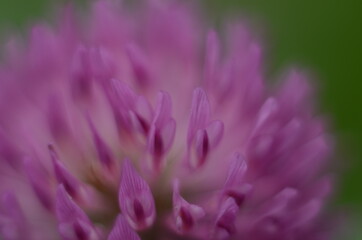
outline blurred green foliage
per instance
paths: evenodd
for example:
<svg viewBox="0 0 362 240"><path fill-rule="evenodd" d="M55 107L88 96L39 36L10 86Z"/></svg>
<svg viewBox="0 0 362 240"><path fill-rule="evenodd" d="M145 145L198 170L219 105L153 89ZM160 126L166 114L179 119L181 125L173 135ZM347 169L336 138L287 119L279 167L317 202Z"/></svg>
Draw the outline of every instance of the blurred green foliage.
<svg viewBox="0 0 362 240"><path fill-rule="evenodd" d="M319 82L323 113L330 117L332 133L337 135L336 142L339 149L335 156L338 169L343 173L338 192L337 203L356 209L362 209L362 193L360 185L362 181L362 113L361 109L362 71L362 2L357 0L332 0L328 1L318 0L273 0L204 0L205 8L217 22L229 15L238 15L245 13L268 30L267 35L268 73L273 79L286 67L293 63L315 72ZM45 16L49 17L48 7L56 1L38 0L3 0L0 4L0 26L2 30L9 28L21 29L26 26Z"/></svg>
<svg viewBox="0 0 362 240"><path fill-rule="evenodd" d="M51 1L47 0L34 0L30 1L22 0L2 0L0 3L0 26L2 30L5 26L6 27L20 28L29 21L37 20L41 16L47 15L46 14L47 7Z"/></svg>

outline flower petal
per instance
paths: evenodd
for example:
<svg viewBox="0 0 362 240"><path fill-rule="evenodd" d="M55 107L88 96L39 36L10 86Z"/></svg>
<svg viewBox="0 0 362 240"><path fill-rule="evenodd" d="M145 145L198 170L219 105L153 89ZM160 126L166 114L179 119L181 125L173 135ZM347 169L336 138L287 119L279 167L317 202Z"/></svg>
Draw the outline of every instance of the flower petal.
<svg viewBox="0 0 362 240"><path fill-rule="evenodd" d="M205 211L200 207L196 205L188 203L185 199L182 198L179 191L179 182L177 179L174 183L173 190L173 213L175 218L175 222L177 230L181 233L184 233L190 231L195 225L198 220L205 216Z"/></svg>
<svg viewBox="0 0 362 240"><path fill-rule="evenodd" d="M128 224L125 218L120 214L119 214L113 227L108 237L108 240L141 240L139 236L137 234Z"/></svg>
<svg viewBox="0 0 362 240"><path fill-rule="evenodd" d="M224 132L224 124L220 121L216 120L209 123L209 124L206 128L207 136L208 134L209 144L211 149L215 148L219 143L220 142Z"/></svg>
<svg viewBox="0 0 362 240"><path fill-rule="evenodd" d="M86 48L82 46L78 48L73 60L73 67L71 75L71 80L70 84L73 95L75 98L79 98L88 97L91 92L93 76L92 71L90 55L90 51Z"/></svg>
<svg viewBox="0 0 362 240"><path fill-rule="evenodd" d="M151 80L150 71L147 64L146 58L140 49L134 44L131 44L127 46L126 50L131 66L136 81L139 85L144 87L145 85L149 84L150 80Z"/></svg>
<svg viewBox="0 0 362 240"><path fill-rule="evenodd" d="M170 148L172 146L175 135L176 129L176 123L174 119L169 119L165 124L160 130L160 134L164 147L164 152L167 152Z"/></svg>
<svg viewBox="0 0 362 240"><path fill-rule="evenodd" d="M221 239L219 240L229 239L236 231L235 222L237 214L239 210L239 208L235 201L231 198L227 198L222 204L218 214L214 231L214 235L215 239Z"/></svg>
<svg viewBox="0 0 362 240"><path fill-rule="evenodd" d="M153 124L155 124L157 128L161 128L168 122L172 115L172 101L170 96L169 93L162 91L158 93L158 100L155 112L155 116L153 122Z"/></svg>
<svg viewBox="0 0 362 240"><path fill-rule="evenodd" d="M135 113L137 117L138 123L139 124L141 128L140 129L145 133L143 134L147 135L149 129L152 121L153 113L152 107L150 105L148 101L145 97L141 96L139 96L136 101L135 109Z"/></svg>
<svg viewBox="0 0 362 240"><path fill-rule="evenodd" d="M80 219L84 221L89 221L88 217L87 216L81 208L75 203L71 197L67 192L64 186L65 185L60 184L58 187L57 191L56 200L56 213L58 220L60 223L67 222L71 222L75 220L76 219Z"/></svg>
<svg viewBox="0 0 362 240"><path fill-rule="evenodd" d="M194 161L191 161L192 165L192 167L197 168L202 166L205 162L210 150L210 146L209 139L208 135L205 129L201 129L196 132L195 141L195 149L196 155Z"/></svg>
<svg viewBox="0 0 362 240"><path fill-rule="evenodd" d="M212 30L208 32L206 44L206 50L205 63L204 76L205 82L208 86L212 88L212 85L216 78L215 76L218 68L218 64L220 52L220 46L218 37L216 31Z"/></svg>
<svg viewBox="0 0 362 240"><path fill-rule="evenodd" d="M189 122L189 126L187 140L188 145L192 144L192 140L198 129L202 129L205 128L207 123L208 123L210 115L210 106L206 94L204 90L200 88L196 88L193 93L191 112Z"/></svg>
<svg viewBox="0 0 362 240"><path fill-rule="evenodd" d="M231 188L235 186L236 185L241 185L246 171L247 170L247 166L246 162L244 158L241 154L237 152L233 154L230 165L227 178L225 183L224 188Z"/></svg>
<svg viewBox="0 0 362 240"><path fill-rule="evenodd" d="M53 209L53 192L49 183L51 181L50 180L49 176L45 173L44 169L40 168L40 164L36 161L30 158L26 158L25 160L24 158L24 169L26 173L30 183L35 193L39 200L46 209L51 210Z"/></svg>
<svg viewBox="0 0 362 240"><path fill-rule="evenodd" d="M277 102L275 98L268 98L265 102L261 107L258 114L254 131L258 130L260 128L264 125L265 125L268 120L273 116L274 116L277 111L279 108L278 102Z"/></svg>
<svg viewBox="0 0 362 240"><path fill-rule="evenodd" d="M28 227L28 223L23 211L19 203L14 194L10 192L7 192L2 195L2 198L0 204L0 230L1 236L5 239L33 239L30 234L29 228Z"/></svg>
<svg viewBox="0 0 362 240"><path fill-rule="evenodd" d="M83 192L83 190L80 182L70 173L59 159L57 154L54 149L52 145L48 145L49 150L53 164L56 178L59 184L62 184L66 190L72 197L76 198L80 197L79 193Z"/></svg>
<svg viewBox="0 0 362 240"><path fill-rule="evenodd" d="M100 240L98 233L92 223L84 212L71 198L66 191L63 185L59 185L57 190L56 203L56 214L58 222L58 229L63 239L68 240Z"/></svg>
<svg viewBox="0 0 362 240"><path fill-rule="evenodd" d="M129 160L125 158L123 166L122 175L119 191L119 204L122 212L131 226L136 229L144 229L150 227L153 223L156 216L154 199L150 188L147 183L136 171Z"/></svg>
<svg viewBox="0 0 362 240"><path fill-rule="evenodd" d="M108 170L111 170L115 163L112 155L110 150L103 140L99 135L93 123L88 115L87 114L87 118L88 124L92 133L93 140L97 151L98 157L98 158L102 164L108 168Z"/></svg>

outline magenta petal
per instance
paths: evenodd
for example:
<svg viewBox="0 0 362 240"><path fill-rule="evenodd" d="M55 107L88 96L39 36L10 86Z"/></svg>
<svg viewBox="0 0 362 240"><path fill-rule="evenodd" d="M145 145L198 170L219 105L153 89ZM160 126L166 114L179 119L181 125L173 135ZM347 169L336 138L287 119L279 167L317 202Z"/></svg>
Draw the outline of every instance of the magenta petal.
<svg viewBox="0 0 362 240"><path fill-rule="evenodd" d="M53 163L55 175L58 182L58 183L63 185L66 190L71 196L76 198L80 196L80 192L82 192L82 187L79 181L70 173L59 159L57 154L54 149L52 145L49 145L49 150Z"/></svg>
<svg viewBox="0 0 362 240"><path fill-rule="evenodd" d="M164 154L169 150L172 145L175 136L176 124L175 120L173 119L169 119L169 120L161 129L157 129L155 125L152 126L149 134L148 141L148 149L155 161L161 161L163 157ZM155 163L154 164L158 165L161 163Z"/></svg>
<svg viewBox="0 0 362 240"><path fill-rule="evenodd" d="M297 210L295 218L294 217L295 223L293 224L302 226L307 224L314 220L319 213L322 207L322 202L319 200L316 199L312 200L307 203L299 209Z"/></svg>
<svg viewBox="0 0 362 240"><path fill-rule="evenodd" d="M231 188L235 186L235 185L240 186L243 182L244 176L247 169L247 165L245 160L243 156L239 153L234 153L232 157L229 169L227 178L225 183L224 188Z"/></svg>
<svg viewBox="0 0 362 240"><path fill-rule="evenodd" d="M189 146L190 145L195 134L198 129L204 129L209 120L210 114L210 109L209 102L207 98L206 94L203 89L199 88L198 88L194 90L193 94L191 110L187 140Z"/></svg>
<svg viewBox="0 0 362 240"><path fill-rule="evenodd" d="M175 180L173 188L173 215L174 213L176 227L179 232L184 233L189 231L194 227L198 220L202 218L205 214L205 211L200 207L196 205L188 203L185 199L182 198L179 191L179 182Z"/></svg>
<svg viewBox="0 0 362 240"><path fill-rule="evenodd" d="M46 209L51 210L53 209L53 192L49 183L50 179L48 175L46 173L44 169L40 168L40 164L36 161L35 161L30 158L26 158L25 160L24 158L24 169L29 179L29 181L35 193L39 200Z"/></svg>
<svg viewBox="0 0 362 240"><path fill-rule="evenodd" d="M98 48L93 48L91 52L92 60L92 68L93 74L96 79L101 85L105 86L109 80L110 79L115 75L115 65L114 60L111 56L105 49L101 47L96 47Z"/></svg>
<svg viewBox="0 0 362 240"><path fill-rule="evenodd" d="M161 169L164 151L164 144L163 140L160 135L160 134L155 125L152 125L148 137L147 147L150 154L152 170L153 170L157 173Z"/></svg>
<svg viewBox="0 0 362 240"><path fill-rule="evenodd" d="M66 112L61 100L56 96L50 96L48 102L47 119L48 121L49 129L51 133L55 139L62 138L66 136L70 133L70 131L68 123L66 119Z"/></svg>
<svg viewBox="0 0 362 240"><path fill-rule="evenodd" d="M118 130L127 132L131 132L134 128L132 121L133 121L130 112L134 112L134 108L137 97L133 91L128 85L121 81L116 79L110 79L110 89L106 93L112 107Z"/></svg>
<svg viewBox="0 0 362 240"><path fill-rule="evenodd" d="M172 145L175 136L176 128L176 123L174 119L169 119L165 124L160 130L160 134L164 147L164 152L167 152Z"/></svg>
<svg viewBox="0 0 362 240"><path fill-rule="evenodd" d="M311 90L309 85L305 77L300 73L294 70L293 70L288 73L288 74L282 87L279 92L278 98L281 100L279 101L290 109L287 110L301 110L301 107L309 100L308 98L311 94Z"/></svg>
<svg viewBox="0 0 362 240"><path fill-rule="evenodd" d="M161 91L158 95L158 100L155 112L155 115L153 124L155 124L157 128L162 128L164 124L165 124L168 122L172 115L172 103L170 95L166 92Z"/></svg>
<svg viewBox="0 0 362 240"><path fill-rule="evenodd" d="M207 36L206 46L205 67L204 72L204 76L206 83L210 87L212 88L212 84L216 78L215 76L218 66L218 64L220 52L219 40L217 34L214 30L210 31Z"/></svg>
<svg viewBox="0 0 362 240"><path fill-rule="evenodd" d="M279 108L278 103L274 98L271 98L267 99L260 109L256 122L255 130L261 127L263 125L275 114L278 109Z"/></svg>
<svg viewBox="0 0 362 240"><path fill-rule="evenodd" d="M128 57L130 61L131 67L132 68L135 79L140 86L144 86L145 84L149 84L150 78L150 74L147 63L146 58L142 53L140 49L134 44L130 44L127 48L126 50Z"/></svg>
<svg viewBox="0 0 362 240"><path fill-rule="evenodd" d="M73 94L75 98L82 97L88 97L91 92L92 80L93 79L92 72L90 54L89 50L84 47L79 47L74 57L73 63L73 67L71 77L71 89Z"/></svg>
<svg viewBox="0 0 362 240"><path fill-rule="evenodd" d="M121 81L116 79L112 79L111 82L113 96L115 97L116 102L120 108L125 108L125 110L131 108L129 107L133 106L136 98L136 96L132 89L126 84Z"/></svg>
<svg viewBox="0 0 362 240"><path fill-rule="evenodd" d="M71 223L65 223L59 224L58 229L58 230L60 234L64 240L101 240L101 239L96 231L93 226L88 223L78 219Z"/></svg>
<svg viewBox="0 0 362 240"><path fill-rule="evenodd" d="M100 162L110 170L114 165L114 160L109 148L108 147L103 140L99 135L94 125L89 116L87 116L88 123L90 127L90 129L92 133L94 143L96 147L97 152Z"/></svg>
<svg viewBox="0 0 362 240"><path fill-rule="evenodd" d="M84 212L71 198L66 191L63 185L59 185L57 190L56 203L56 214L58 222L58 228L59 232L65 240L98 240L99 238L98 234L95 229L88 217Z"/></svg>
<svg viewBox="0 0 362 240"><path fill-rule="evenodd" d="M13 193L7 192L2 195L2 198L0 204L0 236L4 237L5 240L10 239L8 240L17 239L33 239L30 234L28 227L28 223L23 211L20 206L18 201Z"/></svg>
<svg viewBox="0 0 362 240"><path fill-rule="evenodd" d="M268 203L269 207L269 209L266 214L267 215L279 215L287 210L287 208L292 200L298 195L298 191L296 189L292 188L286 188L281 191Z"/></svg>
<svg viewBox="0 0 362 240"><path fill-rule="evenodd" d="M171 117L172 113L172 103L170 95L166 92L161 91L158 95L158 100L152 125L148 137L148 150L152 156L152 164L155 170L159 170L161 166L161 162L163 159L165 153L169 150L172 145L175 136L176 124L175 120Z"/></svg>
<svg viewBox="0 0 362 240"><path fill-rule="evenodd" d="M245 182L245 174L247 170L247 165L245 159L239 153L235 153L231 162L229 169L228 175L223 190L222 201L229 198L233 199L239 208L242 206L246 199L250 194L252 190L253 186Z"/></svg>
<svg viewBox="0 0 362 240"><path fill-rule="evenodd" d="M81 208L75 203L71 197L67 192L64 186L62 184L58 186L56 198L56 213L58 220L60 223L67 222L71 222L75 220L76 219L80 219L84 221L89 221L87 216Z"/></svg>
<svg viewBox="0 0 362 240"><path fill-rule="evenodd" d="M195 141L195 149L196 154L195 159L191 160L191 165L196 168L202 166L205 162L207 157L210 150L210 146L208 134L207 134L206 130L202 129L201 131L201 129L196 132Z"/></svg>
<svg viewBox="0 0 362 240"><path fill-rule="evenodd" d="M215 120L216 121L212 121L206 128L206 131L208 136L210 148L212 149L216 147L219 143L220 142L224 132L224 125L221 121Z"/></svg>
<svg viewBox="0 0 362 240"><path fill-rule="evenodd" d="M153 112L152 108L150 105L150 104L146 98L142 96L139 96L136 101L135 107L135 111L137 114L138 118L142 119L144 121L148 124L150 124L152 120Z"/></svg>
<svg viewBox="0 0 362 240"><path fill-rule="evenodd" d="M227 198L222 204L217 217L214 235L214 239L221 239L219 240L229 239L236 231L235 222L239 208L235 201L231 198Z"/></svg>
<svg viewBox="0 0 362 240"><path fill-rule="evenodd" d="M150 227L153 223L156 216L154 199L150 188L147 183L136 171L129 160L125 159L124 161L121 181L119 189L119 204L123 214L131 226L136 229L144 229Z"/></svg>
<svg viewBox="0 0 362 240"><path fill-rule="evenodd" d="M0 153L3 158L11 167L17 169L15 168L19 167L19 163L21 158L17 148L15 147L16 145L9 140L8 137L4 131L0 127Z"/></svg>
<svg viewBox="0 0 362 240"><path fill-rule="evenodd" d="M137 234L129 225L123 216L120 213L117 218L115 223L107 239L110 240L140 240L140 238Z"/></svg>

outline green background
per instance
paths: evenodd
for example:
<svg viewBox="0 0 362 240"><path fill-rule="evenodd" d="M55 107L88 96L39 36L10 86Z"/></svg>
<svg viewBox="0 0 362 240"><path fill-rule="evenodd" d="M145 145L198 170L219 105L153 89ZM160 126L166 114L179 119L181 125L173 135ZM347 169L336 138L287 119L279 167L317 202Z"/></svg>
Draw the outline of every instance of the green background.
<svg viewBox="0 0 362 240"><path fill-rule="evenodd" d="M229 16L246 15L259 26L263 26L262 34L267 40L268 76L273 79L285 68L295 63L307 69L316 74L320 89L319 93L321 104L320 110L329 117L331 131L335 136L338 150L335 155L335 165L339 175L337 194L335 204L336 208L346 209L354 213L356 217L361 217L362 209L362 147L362 113L361 109L362 71L362 1L356 0L272 0L203 0L204 5L214 22L218 23ZM38 0L0 0L0 25L1 33L14 32L14 28L20 31L45 16L49 19L49 6L53 6L54 1ZM349 239L362 239L362 234L358 236L357 223ZM4 40L4 36L0 34L0 39Z"/></svg>

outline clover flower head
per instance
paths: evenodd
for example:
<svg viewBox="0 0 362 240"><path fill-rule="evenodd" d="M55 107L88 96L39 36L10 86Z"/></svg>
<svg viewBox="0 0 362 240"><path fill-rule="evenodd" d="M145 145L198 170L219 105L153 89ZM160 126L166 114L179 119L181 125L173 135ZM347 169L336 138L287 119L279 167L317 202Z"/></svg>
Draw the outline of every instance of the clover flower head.
<svg viewBox="0 0 362 240"><path fill-rule="evenodd" d="M6 46L5 60L0 69L0 237L5 240L37 240L62 239L67 240L212 239L253 239L257 240L310 239L329 239L323 211L332 181L323 173L331 148L322 121L313 115L311 88L303 74L296 70L290 70L279 86L273 89L266 87L262 65L262 48L244 25L237 21L227 24L223 33L208 29L193 7L181 2L148 0L132 6L116 1L101 0L93 2L89 15L81 21L71 6L65 7L54 29L44 25L33 26L28 45L13 40Z"/></svg>

